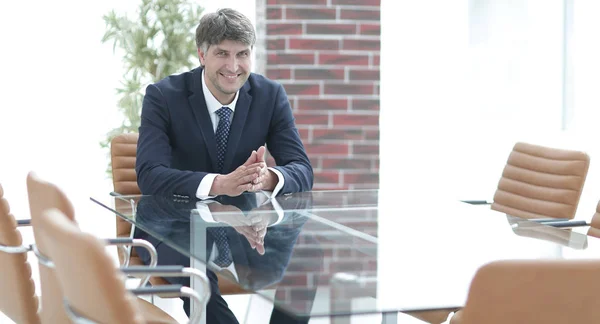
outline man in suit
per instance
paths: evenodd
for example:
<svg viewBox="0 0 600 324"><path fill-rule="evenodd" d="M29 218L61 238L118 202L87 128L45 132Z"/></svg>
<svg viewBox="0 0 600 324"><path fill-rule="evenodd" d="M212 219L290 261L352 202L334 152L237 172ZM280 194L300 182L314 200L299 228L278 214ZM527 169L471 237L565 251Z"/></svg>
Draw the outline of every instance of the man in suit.
<svg viewBox="0 0 600 324"><path fill-rule="evenodd" d="M136 168L138 184L143 194L205 199L221 195L236 196L246 191L268 191L269 196L311 190L313 182L313 171L298 133L286 93L281 85L251 71L251 54L256 38L253 26L247 17L232 9L222 9L216 12L204 15L196 31L196 44L201 67L178 75L173 75L147 87L143 103L137 151ZM213 292L206 313L215 315L216 322L230 323L236 320L217 290ZM267 168L265 161L265 143L277 166ZM209 279L216 281L216 277L209 272ZM261 241L255 241L254 246L260 246ZM223 237L223 233L219 232L216 236Z"/></svg>
<svg viewBox="0 0 600 324"><path fill-rule="evenodd" d="M221 195L235 196L245 191L269 190L275 195L310 190L313 183L313 172L297 130L287 96L282 86L260 75L251 73L251 53L255 40L254 30L248 18L231 9L224 9L203 16L196 32L196 40L201 67L178 75L173 75L147 87L142 109L136 164L138 183L143 194L160 194L204 198ZM264 161L265 143L278 166L266 168Z"/></svg>

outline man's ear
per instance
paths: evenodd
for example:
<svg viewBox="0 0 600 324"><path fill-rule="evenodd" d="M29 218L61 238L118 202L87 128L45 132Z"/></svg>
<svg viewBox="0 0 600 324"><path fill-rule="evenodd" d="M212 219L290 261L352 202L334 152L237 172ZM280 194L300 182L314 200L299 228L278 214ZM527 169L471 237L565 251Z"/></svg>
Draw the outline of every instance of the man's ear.
<svg viewBox="0 0 600 324"><path fill-rule="evenodd" d="M200 48L199 47L197 51L198 55L198 56L200 60L200 63L203 67L205 64L205 52Z"/></svg>

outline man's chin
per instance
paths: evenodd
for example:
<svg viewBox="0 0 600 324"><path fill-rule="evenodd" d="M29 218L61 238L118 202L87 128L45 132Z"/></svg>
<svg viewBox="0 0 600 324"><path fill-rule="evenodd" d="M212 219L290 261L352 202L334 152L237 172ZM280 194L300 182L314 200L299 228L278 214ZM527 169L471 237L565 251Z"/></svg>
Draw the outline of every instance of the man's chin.
<svg viewBox="0 0 600 324"><path fill-rule="evenodd" d="M229 85L228 87L225 87L221 86L220 88L221 92L229 95L234 94L241 88L243 84L239 85L238 87L238 85L234 86Z"/></svg>

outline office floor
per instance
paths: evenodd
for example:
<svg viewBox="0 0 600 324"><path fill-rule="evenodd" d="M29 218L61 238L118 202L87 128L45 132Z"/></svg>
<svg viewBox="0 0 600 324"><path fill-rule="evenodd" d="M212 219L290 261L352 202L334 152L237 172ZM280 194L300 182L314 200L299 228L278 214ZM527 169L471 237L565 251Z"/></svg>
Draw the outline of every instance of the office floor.
<svg viewBox="0 0 600 324"><path fill-rule="evenodd" d="M257 296L243 295L236 295L234 296L225 296L226 301L240 323L241 324L252 324L269 323L269 319L274 305L267 300ZM155 300L155 304L168 312L181 323L186 323L187 318L182 309L182 304L180 300ZM350 320L350 324L362 324L381 323L381 315L371 315L353 316ZM410 316L403 314L398 314L398 324L422 324L423 322ZM331 324L330 318L314 318L309 321L309 324Z"/></svg>
<svg viewBox="0 0 600 324"><path fill-rule="evenodd" d="M229 305L241 324L268 323L270 314L272 307L269 303L264 300L251 302L253 303L252 311L247 314L250 296L244 295L240 295L226 298ZM155 303L168 312L181 323L186 323L187 318L181 307L181 302L172 300L160 300L156 299ZM362 324L381 323L381 315L365 315L363 316L355 316L351 318L351 324ZM398 324L419 324L423 322L406 315L399 314L398 319ZM309 324L327 324L331 323L330 318L318 318L310 320ZM0 311L0 324L15 324L6 317Z"/></svg>

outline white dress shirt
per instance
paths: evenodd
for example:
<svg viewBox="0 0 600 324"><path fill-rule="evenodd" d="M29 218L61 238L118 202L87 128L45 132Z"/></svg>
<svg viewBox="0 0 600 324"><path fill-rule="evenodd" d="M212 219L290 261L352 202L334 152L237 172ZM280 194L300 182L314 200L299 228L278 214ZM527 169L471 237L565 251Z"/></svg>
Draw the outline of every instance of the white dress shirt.
<svg viewBox="0 0 600 324"><path fill-rule="evenodd" d="M215 112L222 107L229 107L232 111L231 118L233 119L236 104L239 97L239 90L236 92L234 100L230 104L224 105L219 102L209 90L206 84L204 70L203 70L201 79L202 81L203 92L205 100L209 113L213 127L214 132L216 132L218 125L219 117ZM214 196L209 196L210 190L215 179L218 174L214 173L208 173L203 179L199 185L195 196L199 199L205 199L214 198ZM275 197L284 185L284 178L281 172L273 168L269 167L268 169L274 172L278 178L278 182L273 191L271 192L263 191L268 197Z"/></svg>

